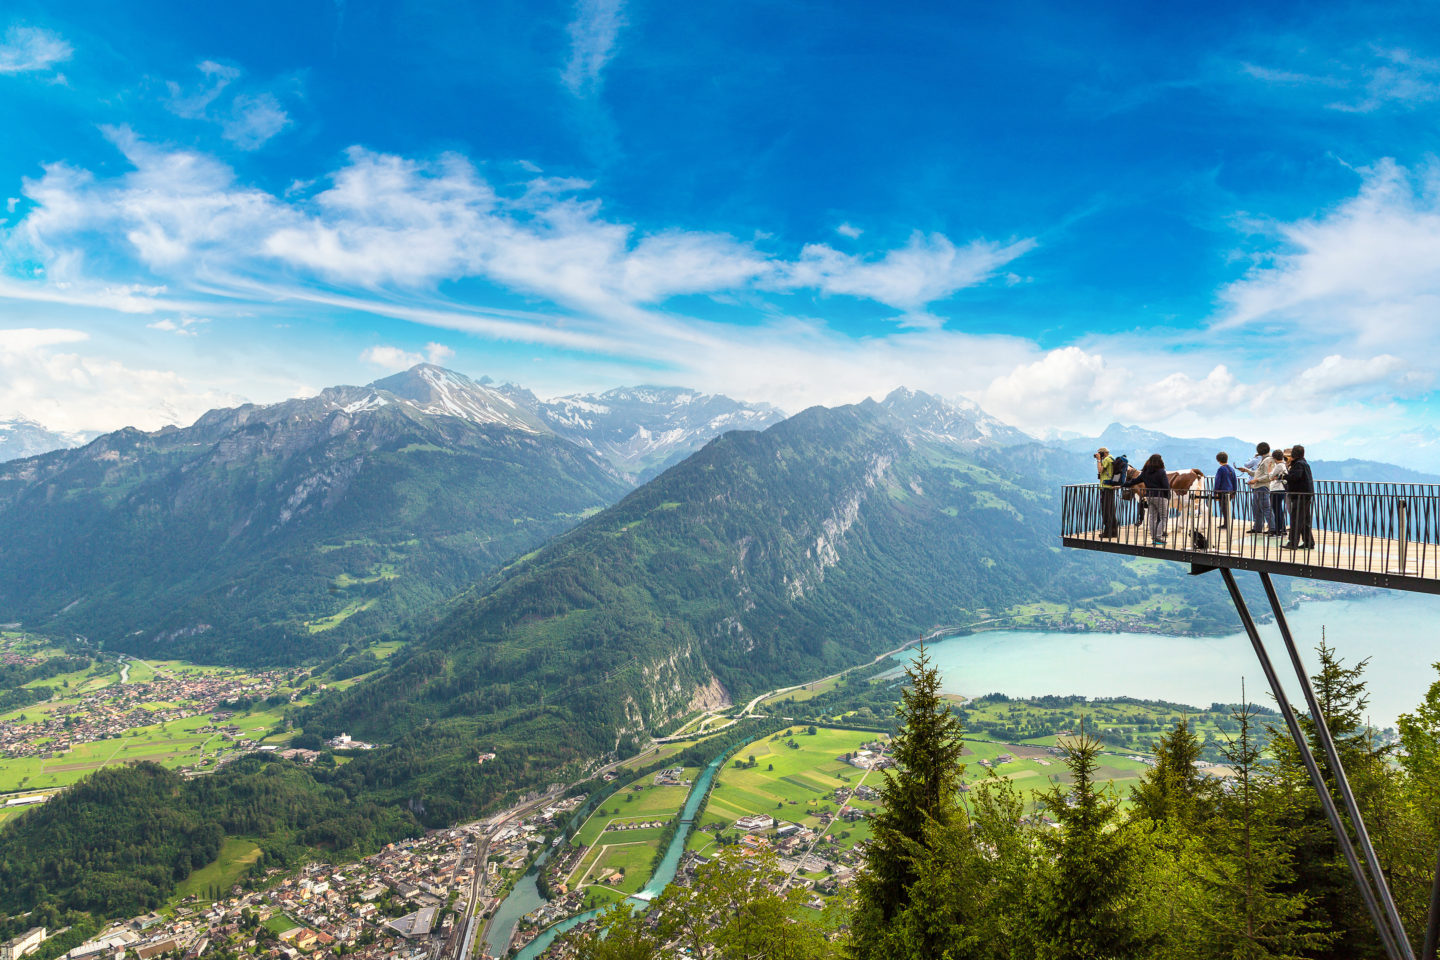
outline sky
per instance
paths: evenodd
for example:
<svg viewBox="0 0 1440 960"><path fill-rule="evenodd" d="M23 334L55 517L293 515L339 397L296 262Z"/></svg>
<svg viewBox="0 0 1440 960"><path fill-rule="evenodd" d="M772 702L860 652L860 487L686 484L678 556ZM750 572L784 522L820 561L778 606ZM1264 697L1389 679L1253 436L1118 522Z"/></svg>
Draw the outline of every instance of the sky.
<svg viewBox="0 0 1440 960"><path fill-rule="evenodd" d="M675 384L798 410L881 395L900 385L974 402L1031 433L1096 433L1113 420L1184 435L1230 435L1305 445L1324 460L1363 455L1440 471L1436 357L1440 337L1440 10L1427 4L876 4L870 2L665 4L641 0L193 3L8 0L0 17L0 417L25 416L58 430L155 428L241 401L268 402L377 378L425 359L553 396L640 383Z"/></svg>

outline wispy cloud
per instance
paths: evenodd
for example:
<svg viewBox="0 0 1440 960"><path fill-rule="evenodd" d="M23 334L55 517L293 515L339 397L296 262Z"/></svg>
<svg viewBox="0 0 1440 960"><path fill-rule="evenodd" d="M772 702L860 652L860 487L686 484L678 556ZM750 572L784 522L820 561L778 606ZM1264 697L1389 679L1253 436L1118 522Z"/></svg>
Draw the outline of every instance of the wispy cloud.
<svg viewBox="0 0 1440 960"><path fill-rule="evenodd" d="M290 117L273 93L240 94L234 98L229 116L222 121L223 136L229 141L244 150L256 150L291 125Z"/></svg>
<svg viewBox="0 0 1440 960"><path fill-rule="evenodd" d="M16 25L9 28L0 47L0 74L12 74L50 70L55 64L68 61L73 54L73 48L59 35L46 29Z"/></svg>
<svg viewBox="0 0 1440 960"><path fill-rule="evenodd" d="M1259 262L1242 278L1223 289L1221 326L1278 325L1299 338L1331 337L1343 331L1368 344L1387 345L1436 341L1435 317L1440 308L1440 274L1434 267L1440 260L1440 168L1412 172L1388 159L1360 171L1362 182L1358 194L1319 216L1290 222L1256 221L1250 226L1269 245L1261 251Z"/></svg>
<svg viewBox="0 0 1440 960"><path fill-rule="evenodd" d="M198 336L198 326L210 323L210 319L185 315L173 318L163 318L147 324L148 328L183 336Z"/></svg>
<svg viewBox="0 0 1440 960"><path fill-rule="evenodd" d="M227 92L244 74L238 67L207 60L196 65L203 78L191 87L172 81L167 82L168 95L167 106L172 113L188 119L206 120L219 124L224 139L244 150L256 150L293 124L290 116L274 93L266 91L235 93L227 98Z"/></svg>
<svg viewBox="0 0 1440 960"><path fill-rule="evenodd" d="M1303 56L1284 66L1244 61L1238 66L1244 76L1270 86L1310 92L1324 108L1345 113L1371 113L1385 108L1410 109L1440 101L1440 60L1421 56L1406 48L1372 45L1365 52L1350 56L1321 59Z"/></svg>
<svg viewBox="0 0 1440 960"><path fill-rule="evenodd" d="M570 43L570 55L562 75L562 81L573 95L584 98L592 96L600 89L603 70L614 54L619 33L625 23L623 12L624 0L577 0L574 18L568 28Z"/></svg>

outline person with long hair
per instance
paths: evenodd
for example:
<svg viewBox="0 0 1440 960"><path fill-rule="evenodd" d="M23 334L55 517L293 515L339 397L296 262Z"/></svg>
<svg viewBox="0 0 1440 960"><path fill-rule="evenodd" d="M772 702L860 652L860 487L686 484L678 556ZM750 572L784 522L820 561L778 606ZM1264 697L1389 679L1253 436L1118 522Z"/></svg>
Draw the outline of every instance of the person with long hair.
<svg viewBox="0 0 1440 960"><path fill-rule="evenodd" d="M1168 474L1161 455L1157 453L1151 455L1145 462L1138 477L1125 483L1126 486L1143 486L1146 503L1146 511L1153 546L1164 546L1166 542L1166 531L1169 513L1170 483Z"/></svg>

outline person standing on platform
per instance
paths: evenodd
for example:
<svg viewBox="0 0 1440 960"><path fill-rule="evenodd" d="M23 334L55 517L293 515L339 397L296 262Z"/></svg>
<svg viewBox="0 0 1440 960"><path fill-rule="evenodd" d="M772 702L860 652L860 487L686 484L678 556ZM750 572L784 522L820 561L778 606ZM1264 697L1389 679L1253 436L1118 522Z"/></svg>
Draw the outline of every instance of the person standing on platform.
<svg viewBox="0 0 1440 960"><path fill-rule="evenodd" d="M1147 511L1153 546L1162 547L1166 545L1166 532L1169 510L1170 487L1168 474L1161 455L1157 453L1150 456L1146 461L1138 476L1134 480L1126 481L1125 486L1143 486L1146 499Z"/></svg>
<svg viewBox="0 0 1440 960"><path fill-rule="evenodd" d="M1286 482L1288 453L1283 450L1273 448L1269 467L1264 478L1270 494L1270 515L1272 528L1267 532L1267 536L1282 537L1286 535Z"/></svg>
<svg viewBox="0 0 1440 960"><path fill-rule="evenodd" d="M1097 477L1100 487L1100 502L1102 521L1101 539L1115 539L1119 535L1116 517L1116 493L1118 482L1115 478L1115 463L1107 448L1101 446L1094 456L1097 462Z"/></svg>
<svg viewBox="0 0 1440 960"><path fill-rule="evenodd" d="M1261 442L1256 446L1256 454L1243 465L1236 469L1248 475L1248 485L1251 489L1252 511L1252 524L1247 534L1260 534L1264 532L1269 514L1269 493L1267 487L1257 484L1257 473L1266 462L1270 449L1269 443Z"/></svg>
<svg viewBox="0 0 1440 960"><path fill-rule="evenodd" d="M1291 502L1290 531L1286 548L1292 550L1302 549L1309 550L1314 548L1312 528L1313 498L1314 491L1313 476L1302 445L1294 445L1291 449L1291 459L1286 476L1287 490Z"/></svg>
<svg viewBox="0 0 1440 960"><path fill-rule="evenodd" d="M1213 490L1216 496L1220 520L1219 529L1228 529L1231 512L1231 501L1237 489L1237 476L1234 468L1228 462L1228 453L1222 451L1215 456L1220 465L1216 471Z"/></svg>

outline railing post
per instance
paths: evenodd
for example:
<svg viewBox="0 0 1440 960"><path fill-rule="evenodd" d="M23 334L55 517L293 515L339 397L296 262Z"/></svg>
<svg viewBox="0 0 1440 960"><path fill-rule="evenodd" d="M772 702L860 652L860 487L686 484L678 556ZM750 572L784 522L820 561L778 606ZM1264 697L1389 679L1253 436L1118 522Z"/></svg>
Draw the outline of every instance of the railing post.
<svg viewBox="0 0 1440 960"><path fill-rule="evenodd" d="M1398 526L1398 543L1397 547L1398 567L1397 572L1403 575L1408 572L1407 564L1408 526L1408 502L1404 497L1397 499L1396 507Z"/></svg>

